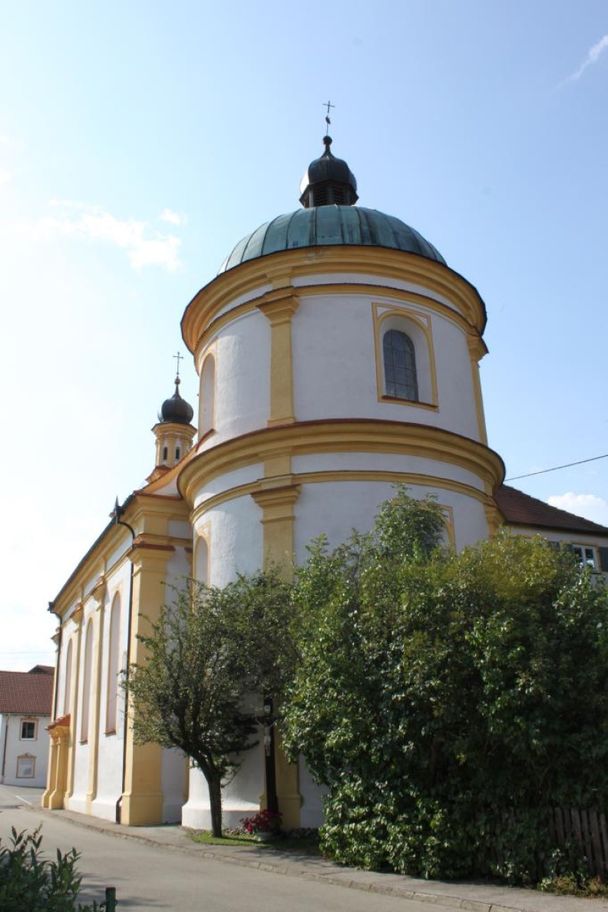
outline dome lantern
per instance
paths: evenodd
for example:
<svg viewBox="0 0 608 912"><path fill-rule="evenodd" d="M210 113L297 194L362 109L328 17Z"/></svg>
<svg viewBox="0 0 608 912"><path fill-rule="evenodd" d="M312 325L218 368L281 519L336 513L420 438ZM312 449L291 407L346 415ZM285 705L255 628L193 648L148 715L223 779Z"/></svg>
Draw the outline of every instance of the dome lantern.
<svg viewBox="0 0 608 912"><path fill-rule="evenodd" d="M343 160L335 157L331 151L332 138L327 134L323 139L325 150L322 156L312 161L302 179L300 186L300 203L305 208L317 207L335 204L353 206L358 200L356 180L347 163Z"/></svg>

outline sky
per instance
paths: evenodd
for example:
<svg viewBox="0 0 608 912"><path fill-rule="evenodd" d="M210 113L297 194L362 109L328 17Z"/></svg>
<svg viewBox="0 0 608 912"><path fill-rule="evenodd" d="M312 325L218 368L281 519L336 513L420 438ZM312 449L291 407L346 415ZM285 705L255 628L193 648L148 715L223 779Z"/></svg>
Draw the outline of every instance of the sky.
<svg viewBox="0 0 608 912"><path fill-rule="evenodd" d="M358 180L360 204L396 215L432 241L453 268L477 287L488 308L487 355L481 369L489 441L514 477L608 453L606 381L608 8L603 0L494 0L377 0L373 3L309 0L304 6L268 0L262 4L194 2L4 2L0 38L0 375L5 429L0 454L2 477L2 573L0 668L26 670L38 662L53 663L53 620L46 607L107 521L116 494L123 500L154 467L153 425L162 400L172 394L176 351L188 356L182 364L182 394L196 407L196 375L178 328L183 309L198 289L212 279L236 241L272 216L298 208L298 182L308 163L322 152L324 101L332 99L332 152L348 161ZM608 459L514 481L522 491L608 525Z"/></svg>

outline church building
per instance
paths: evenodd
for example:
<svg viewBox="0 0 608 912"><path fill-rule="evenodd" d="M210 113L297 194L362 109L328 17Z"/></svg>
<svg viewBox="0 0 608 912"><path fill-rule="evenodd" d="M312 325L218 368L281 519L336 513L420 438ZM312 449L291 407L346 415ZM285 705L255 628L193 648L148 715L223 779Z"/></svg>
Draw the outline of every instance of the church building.
<svg viewBox="0 0 608 912"><path fill-rule="evenodd" d="M48 785L42 803L137 826L177 820L190 827L211 828L206 781L179 751L135 743L125 715L118 673L143 658L138 636L157 615L166 598L166 587L190 576L217 587L272 562L286 574L306 557L306 543L323 532L334 546L356 529L368 530L381 503L392 496L394 484L405 484L413 497L435 496L445 515L446 540L459 549L491 536L503 524L517 533L573 544L581 560L598 572L608 572L608 529L559 510L503 485L504 464L487 440L478 365L485 353L486 308L475 286L449 266L434 246L396 216L357 206L357 183L347 163L332 154L330 136L324 137L324 153L310 164L301 183L300 207L259 227L236 244L217 274L186 306L181 330L200 379L198 416L179 393L179 376L154 428L156 462L145 486L132 492L75 568L51 605L59 626ZM289 765L277 743L275 763L278 804L286 828L316 826L321 822L321 797L303 762ZM224 823L231 826L259 808L264 791L265 757L262 737L224 793Z"/></svg>

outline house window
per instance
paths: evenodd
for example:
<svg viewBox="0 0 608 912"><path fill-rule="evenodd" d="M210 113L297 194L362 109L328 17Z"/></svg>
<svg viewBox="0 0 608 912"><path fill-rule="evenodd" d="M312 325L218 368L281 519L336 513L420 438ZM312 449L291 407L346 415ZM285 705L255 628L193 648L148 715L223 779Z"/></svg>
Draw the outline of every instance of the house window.
<svg viewBox="0 0 608 912"><path fill-rule="evenodd" d="M595 548L589 546L577 545L573 545L572 549L582 568L586 566L593 570L597 570L597 564L595 552Z"/></svg>
<svg viewBox="0 0 608 912"><path fill-rule="evenodd" d="M383 355L385 386L385 394L392 397L415 401L419 400L416 367L416 358L414 345L410 337L404 332L394 329L390 329L383 335Z"/></svg>
<svg viewBox="0 0 608 912"><path fill-rule="evenodd" d="M21 720L21 740L36 740L37 732L37 722L34 720Z"/></svg>
<svg viewBox="0 0 608 912"><path fill-rule="evenodd" d="M32 755L27 754L17 757L16 778L35 778L35 768L36 758Z"/></svg>
<svg viewBox="0 0 608 912"><path fill-rule="evenodd" d="M168 448L166 445L164 448L163 446L162 457L164 462L166 462L168 458Z"/></svg>

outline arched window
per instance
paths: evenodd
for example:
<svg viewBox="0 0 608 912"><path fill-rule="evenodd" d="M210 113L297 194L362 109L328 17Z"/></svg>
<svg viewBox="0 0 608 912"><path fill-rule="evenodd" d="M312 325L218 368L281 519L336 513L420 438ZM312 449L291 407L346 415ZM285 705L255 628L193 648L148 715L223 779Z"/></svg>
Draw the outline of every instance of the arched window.
<svg viewBox="0 0 608 912"><path fill-rule="evenodd" d="M64 674L64 688L63 711L63 715L66 715L70 713L71 682L72 668L72 639L70 639L67 650Z"/></svg>
<svg viewBox="0 0 608 912"><path fill-rule="evenodd" d="M199 437L201 437L213 429L215 420L214 410L215 408L215 361L213 355L207 355L203 364L201 375L200 406Z"/></svg>
<svg viewBox="0 0 608 912"><path fill-rule="evenodd" d="M209 570L208 566L209 556L209 551L207 542L205 538L201 536L197 536L195 547L194 578L201 583L208 584L209 580Z"/></svg>
<svg viewBox="0 0 608 912"><path fill-rule="evenodd" d="M119 665L119 646L121 611L120 597L117 592L113 599L110 618L108 655L107 699L106 704L106 724L105 728L106 734L114 734L117 729L117 704Z"/></svg>
<svg viewBox="0 0 608 912"><path fill-rule="evenodd" d="M383 355L385 386L385 395L397 398L418 401L419 399L415 349L411 338L404 332L394 329L390 329L383 335Z"/></svg>
<svg viewBox="0 0 608 912"><path fill-rule="evenodd" d="M82 707L81 728L81 742L85 743L88 741L89 729L89 712L91 692L93 641L93 620L89 619L86 633L84 662L83 685Z"/></svg>

